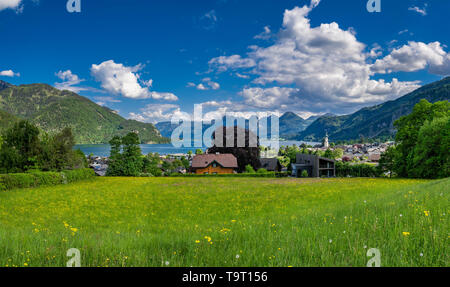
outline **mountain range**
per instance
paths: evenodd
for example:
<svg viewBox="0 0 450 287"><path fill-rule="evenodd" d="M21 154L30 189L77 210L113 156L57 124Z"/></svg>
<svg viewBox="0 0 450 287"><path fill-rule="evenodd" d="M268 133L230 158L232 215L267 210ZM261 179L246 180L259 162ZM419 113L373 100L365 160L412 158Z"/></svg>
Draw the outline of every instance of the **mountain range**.
<svg viewBox="0 0 450 287"><path fill-rule="evenodd" d="M340 116L328 115L323 116L315 121L295 137L296 140L302 140L317 141L324 137L326 132L328 132L330 140L336 141L341 140L353 140L363 138L392 138L395 134L394 122L399 118L412 112L413 108L421 99L425 99L432 103L439 101L450 100L450 76L439 81L424 86L406 95L395 100L386 102L382 104L370 107L364 108L352 114Z"/></svg>
<svg viewBox="0 0 450 287"><path fill-rule="evenodd" d="M169 122L161 122L156 125L125 119L109 108L98 105L90 100L70 91L61 91L47 84L35 84L15 86L0 80L0 132L8 128L19 119L27 119L49 134L54 134L60 131L65 127L71 127L75 136L77 144L91 144L106 143L115 135L122 136L129 132L134 131L139 133L142 143L168 143L173 130L177 127ZM424 86L400 98L375 106L364 108L352 114L339 116L331 114L304 119L292 112L285 113L279 119L281 138L291 140L320 141L328 133L331 141L346 140L355 140L361 138L392 138L395 134L394 122L399 118L410 113L415 105L422 99L432 102L450 100L450 76L439 81ZM204 131L211 125L203 125ZM270 131L270 120L268 130Z"/></svg>
<svg viewBox="0 0 450 287"><path fill-rule="evenodd" d="M279 119L279 124L280 138L288 140L321 141L327 132L331 140L335 141L342 140L356 140L362 137L367 138L384 139L393 138L395 134L394 122L399 118L412 112L413 107L423 98L433 103L437 101L450 100L450 76L444 79L424 86L408 94L393 101L389 101L382 104L370 107L364 108L352 114L339 116L331 114L327 114L317 117L312 117L304 119L292 112L288 112L282 115ZM162 135L169 138L176 127L169 122L161 122L156 124ZM203 130L207 129L210 125L204 125ZM269 132L270 130L270 120L269 122Z"/></svg>
<svg viewBox="0 0 450 287"><path fill-rule="evenodd" d="M291 112L288 112L279 117L279 129L280 137L284 139L289 139L293 138L298 135L301 131L305 130L311 123L318 119L318 117L311 117L306 120L296 114ZM160 132L162 136L170 138L172 133L179 125L172 125L171 122L160 122L155 125ZM271 128L271 121L269 117L268 122L268 136L270 136ZM203 131L209 128L213 124L203 124ZM248 129L248 120L245 120L246 126ZM192 121L191 125L192 129L194 125ZM193 139L193 130L191 136ZM225 123L225 117L224 119L224 125Z"/></svg>
<svg viewBox="0 0 450 287"><path fill-rule="evenodd" d="M109 108L98 105L90 100L75 93L68 91L61 91L47 84L35 84L15 86L0 80L0 130L4 130L12 125L12 123L20 119L26 119L32 122L42 130L50 134L54 134L66 127L71 127L77 144L92 144L107 143L113 136L117 135L122 136L130 132L134 131L139 133L140 138L143 143L167 143L169 140L161 136L158 130L151 124L125 119Z"/></svg>

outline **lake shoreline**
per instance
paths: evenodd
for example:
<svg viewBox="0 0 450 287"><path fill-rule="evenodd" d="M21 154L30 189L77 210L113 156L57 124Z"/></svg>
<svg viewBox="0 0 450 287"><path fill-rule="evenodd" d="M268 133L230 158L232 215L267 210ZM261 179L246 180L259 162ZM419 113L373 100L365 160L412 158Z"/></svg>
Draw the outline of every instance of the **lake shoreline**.
<svg viewBox="0 0 450 287"><path fill-rule="evenodd" d="M140 145L142 152L142 154L146 155L150 153L159 153L160 155L187 154L190 150L194 153L199 148L195 147L180 147L182 148L175 147L171 144L142 144ZM84 145L75 145L74 148L76 150L80 149L86 156L90 155L102 157L109 157L110 153L110 144L86 144ZM303 143L314 146L320 143L314 142L292 141L280 141L280 147L283 146L301 145ZM202 150L206 151L207 147L203 147Z"/></svg>

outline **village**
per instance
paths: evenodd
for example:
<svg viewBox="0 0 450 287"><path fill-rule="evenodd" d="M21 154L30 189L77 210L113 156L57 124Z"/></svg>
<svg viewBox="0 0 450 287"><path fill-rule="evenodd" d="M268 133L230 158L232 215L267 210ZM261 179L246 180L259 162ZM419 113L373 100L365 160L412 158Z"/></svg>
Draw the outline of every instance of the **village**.
<svg viewBox="0 0 450 287"><path fill-rule="evenodd" d="M351 165L362 164L366 164L374 166L378 165L381 156L389 147L394 145L394 142L377 143L379 142L341 145L336 145L330 142L327 134L321 144L313 146L305 144L289 146L283 146L279 149L273 149L262 146L258 147L260 152L258 159L259 163L253 172L269 172L284 173L288 176L297 177L336 177L336 162L340 162L347 163ZM157 174L166 176L175 174L182 175L190 174L205 175L235 174L249 172L249 170L239 170L238 158L231 153L211 153L198 149L194 152L190 151L187 154L181 153L162 155L155 153L146 156L157 160L157 167L161 172ZM108 167L109 158L91 155L87 157L89 162L89 167L93 169L97 176L106 176ZM286 153L296 153L291 160Z"/></svg>

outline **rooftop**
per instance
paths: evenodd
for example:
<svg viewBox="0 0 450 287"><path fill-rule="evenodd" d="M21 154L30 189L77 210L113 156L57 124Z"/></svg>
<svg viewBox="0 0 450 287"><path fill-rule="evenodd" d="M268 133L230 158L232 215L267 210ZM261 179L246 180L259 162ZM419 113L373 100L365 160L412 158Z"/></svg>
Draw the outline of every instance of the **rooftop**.
<svg viewBox="0 0 450 287"><path fill-rule="evenodd" d="M201 155L195 155L192 161L192 167L195 168L203 168L207 167L214 162L216 162L221 166L225 168L238 168L238 165L236 157L232 154L205 154Z"/></svg>

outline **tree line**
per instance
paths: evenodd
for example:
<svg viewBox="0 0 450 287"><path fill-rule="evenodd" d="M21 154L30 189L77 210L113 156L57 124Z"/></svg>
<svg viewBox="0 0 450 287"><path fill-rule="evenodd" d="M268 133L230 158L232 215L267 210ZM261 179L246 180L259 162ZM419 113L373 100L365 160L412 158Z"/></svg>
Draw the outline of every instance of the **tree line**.
<svg viewBox="0 0 450 287"><path fill-rule="evenodd" d="M132 132L123 137L116 136L109 142L111 147L110 156L108 163L107 176L131 176L135 177L140 176L159 176L171 174L178 168L189 169L190 164L188 159L184 157L180 159L173 160L173 162L163 161L157 153L151 153L146 156L143 155L140 147L140 140L138 134ZM190 151L190 156L193 154Z"/></svg>
<svg viewBox="0 0 450 287"><path fill-rule="evenodd" d="M48 171L57 171L77 169L87 167L87 161L83 153L79 150L73 150L75 143L74 137L70 128L65 128L60 132L52 136L39 130L36 126L25 120L16 123L10 128L4 132L0 139L0 173L15 173L28 172L33 170Z"/></svg>

